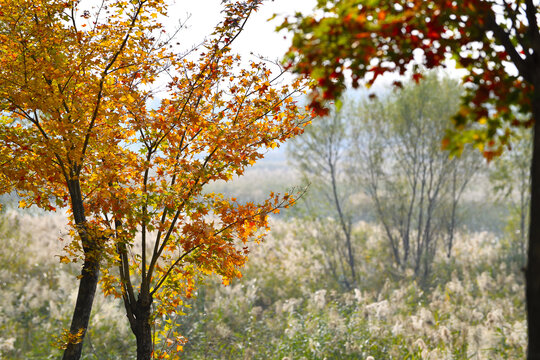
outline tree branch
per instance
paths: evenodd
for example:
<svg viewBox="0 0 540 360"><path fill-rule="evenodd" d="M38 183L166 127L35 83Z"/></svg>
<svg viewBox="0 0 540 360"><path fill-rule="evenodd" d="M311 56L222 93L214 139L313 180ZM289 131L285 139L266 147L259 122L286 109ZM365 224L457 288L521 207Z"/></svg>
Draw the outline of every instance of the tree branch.
<svg viewBox="0 0 540 360"><path fill-rule="evenodd" d="M527 81L531 83L533 82L533 75L531 72L526 61L521 56L516 49L513 44L509 34L497 23L495 18L495 14L490 10L486 15L486 29L493 32L495 37L504 48L507 53L518 70L521 76Z"/></svg>
<svg viewBox="0 0 540 360"><path fill-rule="evenodd" d="M538 24L536 16L537 14L537 7L534 5L533 0L525 0L526 6L526 12L528 23L528 32L530 43L530 45L533 49L537 57L540 57L540 36Z"/></svg>

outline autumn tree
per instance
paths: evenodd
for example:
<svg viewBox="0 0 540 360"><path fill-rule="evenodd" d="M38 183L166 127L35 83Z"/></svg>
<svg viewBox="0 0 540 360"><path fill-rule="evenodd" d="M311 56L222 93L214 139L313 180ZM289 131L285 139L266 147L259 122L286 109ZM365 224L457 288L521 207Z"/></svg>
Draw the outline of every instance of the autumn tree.
<svg viewBox="0 0 540 360"><path fill-rule="evenodd" d="M122 4L104 4L102 17L108 16L105 25L88 23L89 13L77 11L78 3L54 1L44 3L31 1L20 2L2 1L0 14L1 78L1 93L2 124L1 128L2 154L2 175L5 189L16 189L23 198L19 206L25 207L33 204L49 210L70 205L72 224L84 256L77 299L71 326L71 337L63 358L74 359L81 355L83 330L87 328L98 279L101 256L101 236L97 235L88 219L96 216L85 208L85 194L96 184L89 180L89 169L98 167L102 158L109 158L115 167L122 166L120 161L114 161L121 138L118 121L120 114L112 99L120 98L135 79L127 64L146 64L145 54L138 51L127 51L128 40L142 48L147 41L141 35L137 40L133 35L143 4L139 4L129 19L119 13L132 5ZM102 177L106 173L99 171L94 177ZM112 150L111 155L106 154L107 149Z"/></svg>
<svg viewBox="0 0 540 360"><path fill-rule="evenodd" d="M528 359L540 359L540 130L537 120L540 116L540 34L538 26L538 3L533 0L507 1L469 0L391 1L323 0L317 2L316 15L299 15L285 20L282 27L294 31L294 37L287 57L289 65L298 73L311 76L315 82L311 97L311 107L324 114L324 101L338 98L343 91L349 73L353 88L365 83L372 84L381 75L387 73L405 74L409 68L415 79L419 81L418 64L430 68L446 65L450 58L465 72L463 82L467 90L462 98L461 107L454 119L455 130L448 133L444 145L458 154L464 142L473 142L489 160L502 152L515 127L533 127L533 149L531 175L531 201L530 226L526 275L526 294L529 340Z"/></svg>
<svg viewBox="0 0 540 360"><path fill-rule="evenodd" d="M262 157L266 150L301 132L304 119L291 97L300 87L299 81L289 85L276 83L280 76L274 73L262 62L252 62L245 67L231 51L231 44L241 32L249 16L263 1L224 1L223 20L205 42L191 51L181 53L174 45L176 32L168 33L161 22L167 15L167 5L158 0L85 2L75 1L23 1L1 0L0 5L0 108L2 115L0 126L1 191L16 190L21 198L20 207L37 206L50 211L68 207L72 240L66 247L67 255L60 258L62 262L82 261L78 295L70 328L58 339L65 348L64 359L79 359L101 268L103 292L122 298L131 328L137 339L137 359L148 359L159 352L153 347L158 340L175 350L180 350L182 338L164 325L165 338L152 333L153 324L174 313L193 292L197 277L217 272L226 282L241 275L239 269L247 259L248 241L260 239L266 229L268 214L294 202L290 195L272 195L263 204L241 203L218 194L204 193L204 185L216 180L229 180ZM158 93L166 77L164 94Z"/></svg>

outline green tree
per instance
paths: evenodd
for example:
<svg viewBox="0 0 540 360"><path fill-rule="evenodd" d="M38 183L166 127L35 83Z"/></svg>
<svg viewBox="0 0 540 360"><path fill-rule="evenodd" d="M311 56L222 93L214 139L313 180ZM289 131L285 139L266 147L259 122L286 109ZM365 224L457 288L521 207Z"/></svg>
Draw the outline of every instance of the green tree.
<svg viewBox="0 0 540 360"><path fill-rule="evenodd" d="M410 83L384 100L364 103L357 111L356 126L352 136L353 147L352 152L357 170L350 173L357 176L357 186L365 191L372 202L378 219L383 227L390 245L395 263L401 270L412 268L416 277L426 286L431 273L431 266L436 253L444 248L450 257L455 232L458 224L458 206L464 192L478 168L470 151L464 151L461 157L449 158L448 153L440 148L441 134L457 108L462 90L457 81L446 78L439 79L433 72L421 84Z"/></svg>

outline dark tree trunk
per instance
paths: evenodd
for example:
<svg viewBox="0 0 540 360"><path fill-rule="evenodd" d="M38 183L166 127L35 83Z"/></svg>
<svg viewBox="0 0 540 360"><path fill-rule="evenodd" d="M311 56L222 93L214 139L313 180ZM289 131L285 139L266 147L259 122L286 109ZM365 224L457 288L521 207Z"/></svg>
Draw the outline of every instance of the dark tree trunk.
<svg viewBox="0 0 540 360"><path fill-rule="evenodd" d="M86 221L84 208L79 180L68 180L68 186L70 194L74 219L81 241L85 256L79 284L79 288L75 307L70 328L70 333L74 335L79 333L82 328L82 334L78 343L69 343L63 354L63 360L78 360L81 356L84 337L88 328L94 298L99 278L100 262L100 258L99 249L96 240L88 232Z"/></svg>
<svg viewBox="0 0 540 360"><path fill-rule="evenodd" d="M152 333L150 318L151 312L151 299L146 301L142 300L139 298L133 311L133 318L131 321L131 328L136 337L137 347L137 360L150 360L153 352Z"/></svg>
<svg viewBox="0 0 540 360"><path fill-rule="evenodd" d="M525 276L526 280L526 297L528 329L528 349L527 360L534 360L540 359L540 74L538 74L533 96L533 117L535 120L533 138L533 149L531 169L531 193L529 239L528 258Z"/></svg>
<svg viewBox="0 0 540 360"><path fill-rule="evenodd" d="M78 333L79 329L84 329L82 335L81 341L75 344L70 343L65 350L63 356L63 360L78 360L81 356L84 336L88 327L90 317L95 293L96 291L99 275L99 262L97 262L87 258L84 263L81 273L82 276L80 280L78 294L75 309L73 313L70 329L71 334L75 334Z"/></svg>

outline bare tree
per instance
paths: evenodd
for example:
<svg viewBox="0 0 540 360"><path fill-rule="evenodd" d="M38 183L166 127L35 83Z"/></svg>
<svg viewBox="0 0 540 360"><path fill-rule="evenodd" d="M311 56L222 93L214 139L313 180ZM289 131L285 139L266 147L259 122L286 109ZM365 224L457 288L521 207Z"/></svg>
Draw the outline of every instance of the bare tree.
<svg viewBox="0 0 540 360"><path fill-rule="evenodd" d="M359 241L353 230L353 225L361 216L362 206L368 205L370 214L382 227L388 243L394 267L401 273L410 268L427 285L434 256L441 248L450 256L458 224L459 204L467 187L482 162L476 160L480 155L466 148L460 157L451 158L441 148L441 137L448 125L449 120L458 108L461 89L457 82L428 73L420 84L413 83L379 100L362 100L344 99L342 107L333 110L329 116L315 120L302 137L296 140L290 148L290 158L297 165L306 181L311 183L311 195L306 198L305 209L312 219L311 233L323 250L328 271L343 282L348 289L358 281L355 247Z"/></svg>
<svg viewBox="0 0 540 360"><path fill-rule="evenodd" d="M509 256L521 270L526 262L529 216L531 179L530 174L531 160L532 138L530 132L524 129L518 129L514 134L513 144L511 149L505 152L498 158L494 162L489 174L490 180L499 199L509 205L509 217L506 226L505 238Z"/></svg>
<svg viewBox="0 0 540 360"><path fill-rule="evenodd" d="M450 256L456 227L458 204L479 163L470 158L478 155L470 151L464 151L461 157L450 158L447 153L441 150L441 139L449 120L458 108L461 90L457 82L446 78L439 79L436 74L429 74L423 82L409 84L403 89L384 99L360 103L354 118L351 154L353 169L349 172L372 201L377 218L384 229L396 267L401 270L411 268L416 276L427 281L435 254L442 245L446 243L446 254Z"/></svg>
<svg viewBox="0 0 540 360"><path fill-rule="evenodd" d="M356 260L354 249L354 235L352 231L353 218L352 213L354 209L351 202L351 198L354 193L352 187L347 185L350 181L345 171L346 167L346 158L349 141L348 136L348 119L347 112L343 109L339 111L333 111L330 116L317 119L315 124L307 128L304 135L293 142L289 149L289 157L302 173L305 182L310 184L310 196L306 197L304 204L311 221L309 230L325 254L324 262L327 269L345 288L350 289L354 287L357 281Z"/></svg>

